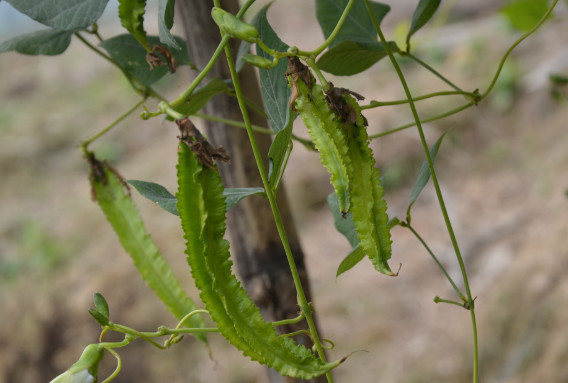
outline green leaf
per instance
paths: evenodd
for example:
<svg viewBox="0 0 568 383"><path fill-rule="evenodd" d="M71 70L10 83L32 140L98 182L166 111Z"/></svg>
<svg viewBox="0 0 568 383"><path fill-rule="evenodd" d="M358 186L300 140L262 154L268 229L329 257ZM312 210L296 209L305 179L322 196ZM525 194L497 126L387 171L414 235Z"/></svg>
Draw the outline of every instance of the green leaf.
<svg viewBox="0 0 568 383"><path fill-rule="evenodd" d="M105 316L95 309L89 308L88 311L90 314L95 320L99 325L104 326L108 325L109 321L109 318Z"/></svg>
<svg viewBox="0 0 568 383"><path fill-rule="evenodd" d="M177 198L173 195L164 187L156 183L137 180L127 180L128 183L135 187L138 192L144 197L152 201L165 210L177 216L179 215L176 204L177 204ZM239 201L248 196L256 194L264 194L264 188L254 187L256 188L228 188L223 191L227 201L227 211L236 205Z"/></svg>
<svg viewBox="0 0 568 383"><path fill-rule="evenodd" d="M365 5L363 0L356 0L348 14L346 19L337 36L330 45L330 49L344 41L353 41L365 43L375 43L377 40L377 33ZM316 12L318 21L326 39L329 37L337 24L349 0L316 0ZM390 10L390 6L375 2L370 2L373 12L379 23Z"/></svg>
<svg viewBox="0 0 568 383"><path fill-rule="evenodd" d="M285 78L285 73L287 69L287 61L282 58L274 68L269 70L259 68L260 84L266 111L271 128L277 133L288 126L290 117L288 101L290 96L290 89L287 85ZM288 46L280 40L268 22L266 14L270 4L260 10L251 23L256 27L259 33L261 40L270 48L283 52L287 51ZM271 59L273 58L257 46L256 53L259 56Z"/></svg>
<svg viewBox="0 0 568 383"><path fill-rule="evenodd" d="M407 51L409 45L410 39L414 33L415 33L421 28L430 20L440 4L441 0L420 0L414 12L410 29L407 35L406 41L407 45Z"/></svg>
<svg viewBox="0 0 568 383"><path fill-rule="evenodd" d="M359 245L353 249L342 261L339 266L336 273L336 277L338 277L342 274L349 270L359 263L365 256L364 251Z"/></svg>
<svg viewBox="0 0 568 383"><path fill-rule="evenodd" d="M146 51L150 51L150 46L147 40L146 33L144 29L144 17L146 4L146 0L119 0L119 16L122 26L144 47Z"/></svg>
<svg viewBox="0 0 568 383"><path fill-rule="evenodd" d="M430 178L431 174L428 162L425 157L420 169L411 194L410 201L409 205L407 209L407 217L410 217L410 212L413 205L420 194L428 182ZM430 151L430 156L433 162L438 154L439 148L445 136L449 130L447 130L442 134L431 148Z"/></svg>
<svg viewBox="0 0 568 383"><path fill-rule="evenodd" d="M229 87L222 79L214 78L206 84L197 88L192 94L190 98L186 103L174 108L178 112L186 116L192 115L200 111L207 103L214 96L221 93L226 93L230 91Z"/></svg>
<svg viewBox="0 0 568 383"><path fill-rule="evenodd" d="M119 66L145 86L149 86L159 80L169 72L168 68L164 66L160 66L151 70L146 60L146 51L136 40L132 35L124 34L103 41L99 45L108 52L111 57L116 61ZM176 37L175 38L183 49L171 52L180 65L186 65L190 63L185 43L183 39ZM160 41L158 36L148 36L147 39L150 44L155 45L159 45Z"/></svg>
<svg viewBox="0 0 568 383"><path fill-rule="evenodd" d="M121 180L111 171L104 167L104 174L106 182L94 176L91 177L96 198L104 213L119 238L121 245L131 257L140 274L148 285L162 301L168 309L176 318L181 319L190 312L196 309L195 304L185 293L168 264L147 232L136 208L131 198L125 191ZM193 327L204 327L204 322L200 317L194 316L189 319L189 325ZM206 340L205 336L197 336L202 340ZM105 166L97 162L99 167ZM93 175L101 173L93 171Z"/></svg>
<svg viewBox="0 0 568 383"><path fill-rule="evenodd" d="M14 8L36 21L53 28L63 31L73 31L85 28L96 22L102 14L109 0L7 0Z"/></svg>
<svg viewBox="0 0 568 383"><path fill-rule="evenodd" d="M505 16L514 28L518 29L525 32L531 30L543 16L544 16L548 9L548 4L547 0L516 0L511 2L502 8L501 11Z"/></svg>
<svg viewBox="0 0 568 383"><path fill-rule="evenodd" d="M223 195L226 200L226 211L228 211L233 207L241 200L251 195L260 194L265 194L264 188L258 187L251 187L249 188L227 188L223 190Z"/></svg>
<svg viewBox="0 0 568 383"><path fill-rule="evenodd" d="M0 44L0 52L16 51L16 52L29 55L57 55L63 53L70 44L73 33L72 31L61 31L52 29L50 30L43 30L15 37Z"/></svg>
<svg viewBox="0 0 568 383"><path fill-rule="evenodd" d="M166 45L171 48L178 50L182 48L180 46L174 37L170 32L174 22L174 14L175 0L159 0L158 19L158 25L160 42Z"/></svg>
<svg viewBox="0 0 568 383"><path fill-rule="evenodd" d="M320 69L332 74L340 76L347 76L359 73L367 69L387 55L386 51L381 43L366 44L350 41L345 41L324 53L317 62ZM399 52L399 49L395 42L389 42L389 46L392 52Z"/></svg>
<svg viewBox="0 0 568 383"><path fill-rule="evenodd" d="M101 314L108 319L109 317L109 307L107 302L103 295L99 293L95 293L94 296L94 302L96 310Z"/></svg>
<svg viewBox="0 0 568 383"><path fill-rule="evenodd" d="M356 227L353 221L353 213L348 213L345 217L341 214L339 206L339 201L337 195L334 193L330 193L327 198L327 202L330 209L333 215L334 219L334 223L336 230L345 236L353 248L355 248L359 245L359 241L357 237Z"/></svg>
<svg viewBox="0 0 568 383"><path fill-rule="evenodd" d="M270 147L268 155L269 159L269 183L273 190L277 191L279 187L284 171L293 147L292 140L293 119L290 119L288 126L277 133Z"/></svg>
<svg viewBox="0 0 568 383"><path fill-rule="evenodd" d="M179 215L176 206L177 202L177 198L173 195L164 187L156 183L137 180L127 180L128 183L135 187L138 192L144 197L156 203L160 207L169 212L175 215Z"/></svg>

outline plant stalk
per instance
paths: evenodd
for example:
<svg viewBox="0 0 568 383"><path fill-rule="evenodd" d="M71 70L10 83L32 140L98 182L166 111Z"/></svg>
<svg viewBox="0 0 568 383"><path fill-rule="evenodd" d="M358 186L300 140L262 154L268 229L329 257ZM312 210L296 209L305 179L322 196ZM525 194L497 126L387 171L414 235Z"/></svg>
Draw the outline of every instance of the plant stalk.
<svg viewBox="0 0 568 383"><path fill-rule="evenodd" d="M309 306L300 278L287 237L284 226L276 201L276 197L270 185L268 180L260 151L256 142L247 109L230 48L226 46L225 51L235 91L249 138L255 159L271 209L273 213L278 233L282 242L292 275L297 293L298 301L300 307L306 319L314 345L321 360L325 363L326 359L325 353L317 332L317 330L311 314L311 310L307 309ZM328 382L333 383L333 379L330 373L326 373Z"/></svg>

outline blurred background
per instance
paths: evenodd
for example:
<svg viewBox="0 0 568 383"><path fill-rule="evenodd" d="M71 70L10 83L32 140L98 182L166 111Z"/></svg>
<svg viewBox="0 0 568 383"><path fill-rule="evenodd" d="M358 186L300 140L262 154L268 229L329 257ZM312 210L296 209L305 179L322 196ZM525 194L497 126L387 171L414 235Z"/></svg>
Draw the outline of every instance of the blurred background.
<svg viewBox="0 0 568 383"><path fill-rule="evenodd" d="M61 57L33 57L11 53L0 54L0 201L0 383L47 382L70 366L88 343L97 343L100 328L87 312L95 292L101 292L109 302L112 320L144 331L177 324L141 279L96 204L89 198L88 167L76 145L108 125L139 100L117 70L75 40ZM567 88L562 81L550 81L550 75L568 76L568 20L565 1L560 3L550 21L512 53L492 94L478 106L451 117L424 125L430 144L450 127L436 162L443 191L470 276L478 318L481 382L568 382L568 179ZM403 264L397 279L378 274L367 259L337 279L336 268L349 250L349 243L336 232L325 201L332 188L317 155L295 144L285 178L303 246L322 332L337 345L329 354L335 359L356 351L334 374L337 382L471 382L472 339L469 313L455 306L433 303L434 296L455 300L452 289L430 257L406 228L393 229L394 251L391 265ZM415 54L466 90L486 89L504 53L520 34L499 11L506 1L461 1L445 1L430 25L419 32L413 45ZM139 341L120 351L124 369L115 382L266 382L266 372L231 348L221 336L211 335L212 357L201 343L189 338L165 352ZM176 126L156 119L142 121L136 113L91 146L97 155L108 160L125 178L153 181L175 191ZM377 164L383 174L390 215L403 218L423 155L417 132L412 128L372 141ZM198 298L184 257L184 245L178 218L132 192L148 229L192 297ZM312 1L278 0L268 12L269 21L283 40L302 49L314 48L323 41ZM413 208L413 224L457 281L461 277L432 187L427 187ZM331 78L336 86L347 87L372 100L384 101L404 98L404 93L387 59L362 74L348 78ZM407 106L368 109L369 133L377 133L413 121ZM407 31L416 1L387 1L393 8L383 22L387 35L400 41ZM414 96L448 88L444 83L412 62L401 60ZM0 41L39 28L0 1ZM424 119L465 103L458 96L419 102L418 111ZM189 71L186 66L157 85L160 92L172 99L188 85ZM117 5L111 1L99 26L104 38L123 33L116 21ZM146 29L155 34L157 2L149 1ZM108 356L102 363L100 377L107 377L116 362ZM303 124L297 121L296 134L307 137ZM173 31L182 34L180 21Z"/></svg>

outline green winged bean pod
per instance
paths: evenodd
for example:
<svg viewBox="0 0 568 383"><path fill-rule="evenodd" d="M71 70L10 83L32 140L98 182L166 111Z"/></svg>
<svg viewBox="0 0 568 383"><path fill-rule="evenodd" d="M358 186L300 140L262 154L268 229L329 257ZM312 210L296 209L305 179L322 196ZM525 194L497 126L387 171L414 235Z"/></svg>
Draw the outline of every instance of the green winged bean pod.
<svg viewBox="0 0 568 383"><path fill-rule="evenodd" d="M259 36L258 30L253 26L244 22L233 15L217 7L213 7L211 14L215 22L219 27L221 31L230 36L236 38L246 41L250 43L255 43Z"/></svg>
<svg viewBox="0 0 568 383"><path fill-rule="evenodd" d="M328 170L331 176L331 182L339 201L340 210L344 215L350 210L349 181L348 169L351 162L347 152L346 131L341 128L341 123L326 102L321 86L315 84L315 80L307 68L300 63L296 58L290 58L288 70L289 82L293 89L290 104L300 115L306 126L314 144L320 155L321 162Z"/></svg>
<svg viewBox="0 0 568 383"><path fill-rule="evenodd" d="M387 262L392 253L386 201L384 199L384 191L380 182L380 173L376 167L366 128L366 120L361 114L361 109L353 95L360 99L364 97L346 89L333 87L332 83L324 93L321 86L317 85L308 67L304 66L297 58L290 58L287 76L292 89L290 103L291 107L300 114L311 136L315 146L320 153L320 159L331 175L331 181L338 199L340 211L344 214L351 211L361 247L379 272L388 275L394 275Z"/></svg>
<svg viewBox="0 0 568 383"><path fill-rule="evenodd" d="M387 205L384 199L384 190L381 184L379 171L375 166L375 162L372 151L369 145L369 140L361 110L356 100L347 93L344 98L357 114L357 122L350 124L349 129L348 151L352 166L350 176L352 188L350 190L353 219L357 232L357 236L363 249L372 262L376 270L384 274L394 276L387 262L392 253L390 232L388 224Z"/></svg>
<svg viewBox="0 0 568 383"><path fill-rule="evenodd" d="M187 246L186 250L187 258L195 283L200 292L200 296L222 335L232 344L252 359L275 369L284 375L305 379L309 379L324 374L342 362L324 363L311 351L288 338L279 336L271 323L266 322L255 304L232 272L228 241L223 239L225 232L225 200L221 178L217 171L203 166L188 146L181 143L178 155L178 201L177 205Z"/></svg>
<svg viewBox="0 0 568 383"><path fill-rule="evenodd" d="M188 313L197 309L194 303L187 295L167 262L146 230L143 222L122 178L111 168L103 162L98 161L90 152L86 157L91 167L91 174L90 178L92 189L93 197L98 203L117 235L122 246L131 257L141 276L169 310L177 319L181 319ZM204 321L198 316L192 316L187 324L192 327L204 327ZM199 334L195 336L206 343L206 338L204 334Z"/></svg>

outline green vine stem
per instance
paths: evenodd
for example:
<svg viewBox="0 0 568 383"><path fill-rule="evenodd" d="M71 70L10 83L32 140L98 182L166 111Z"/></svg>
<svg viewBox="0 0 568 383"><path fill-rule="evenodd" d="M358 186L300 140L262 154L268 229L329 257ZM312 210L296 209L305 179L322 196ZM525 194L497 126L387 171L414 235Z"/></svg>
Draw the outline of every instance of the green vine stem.
<svg viewBox="0 0 568 383"><path fill-rule="evenodd" d="M425 123L437 120L442 119L451 115L456 114L476 104L473 101L468 103L454 109L420 121L420 123ZM392 134L393 133L404 130L417 125L416 121L410 123L382 132L368 136L370 140L374 139Z"/></svg>
<svg viewBox="0 0 568 383"><path fill-rule="evenodd" d="M429 151L429 149L415 105L412 99L411 93L404 76L392 52L389 48L387 41L371 8L369 0L365 0L365 3L381 42L385 48L391 62L396 71L409 102L409 106L415 119L421 142L424 150L431 174L432 180L450 239L452 243L461 271L467 298L467 304L470 309L473 331L474 342L473 383L478 383L478 348L477 331L473 298L470 289L467 273L463 259L445 204L441 190Z"/></svg>
<svg viewBox="0 0 568 383"><path fill-rule="evenodd" d="M307 59L306 57L306 62L315 73L319 80L323 90L325 91L329 91L330 87L329 83L325 78L325 77L317 65L314 59L310 57L308 57Z"/></svg>
<svg viewBox="0 0 568 383"><path fill-rule="evenodd" d="M100 383L108 383L115 379L118 375L120 372L122 368L122 361L118 353L111 348L105 349L112 354L117 360L117 366L112 374L103 381Z"/></svg>
<svg viewBox="0 0 568 383"><path fill-rule="evenodd" d="M475 92L457 91L440 91L427 94L413 98L414 102L442 96L446 96L461 95L465 97L475 98L476 96ZM391 106L407 104L409 102L408 99L400 99L402 100L384 101L384 102L373 100L367 105L360 106L362 110L385 106Z"/></svg>
<svg viewBox="0 0 568 383"><path fill-rule="evenodd" d="M321 361L326 362L326 358L324 350L318 335L316 327L312 317L311 312L300 278L287 237L279 210L276 201L275 195L268 181L261 154L255 139L240 83L231 52L227 45L225 51L235 90L249 139L257 165L275 221L280 238L284 248L297 292L298 303L302 312L306 319L313 342ZM328 382L332 383L333 379L330 372L326 374ZM218 0L215 1L217 7Z"/></svg>

